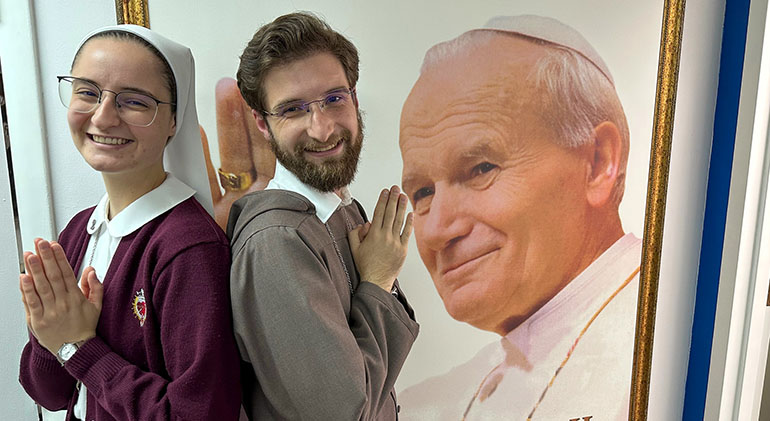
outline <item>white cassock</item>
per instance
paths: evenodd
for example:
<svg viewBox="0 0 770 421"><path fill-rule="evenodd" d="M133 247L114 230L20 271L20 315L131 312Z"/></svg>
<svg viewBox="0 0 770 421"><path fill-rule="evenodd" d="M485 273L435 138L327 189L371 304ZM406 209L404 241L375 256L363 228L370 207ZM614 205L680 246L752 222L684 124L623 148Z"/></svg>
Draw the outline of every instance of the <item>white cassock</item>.
<svg viewBox="0 0 770 421"><path fill-rule="evenodd" d="M485 347L472 359L443 375L428 379L399 393L402 420L461 420L465 414L465 420L526 420L535 407L532 420L584 421L627 420L629 404L641 251L641 240L627 233L615 243L547 303L523 323L500 340ZM566 358L577 339L577 344L571 354Z"/></svg>

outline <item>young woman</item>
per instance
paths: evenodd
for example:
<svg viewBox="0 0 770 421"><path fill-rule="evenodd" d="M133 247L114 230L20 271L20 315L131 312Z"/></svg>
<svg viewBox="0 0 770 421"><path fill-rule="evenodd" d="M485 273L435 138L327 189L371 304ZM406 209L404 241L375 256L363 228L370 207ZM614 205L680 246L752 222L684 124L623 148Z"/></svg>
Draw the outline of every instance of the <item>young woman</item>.
<svg viewBox="0 0 770 421"><path fill-rule="evenodd" d="M228 283L230 258L228 240L210 216L211 200L205 173L194 96L194 63L190 50L143 27L123 25L99 29L85 38L74 58L70 76L59 76L59 90L75 146L88 164L102 175L107 193L97 205L74 216L55 243L36 238L35 253L25 252L26 273L20 276L20 286L31 336L22 354L20 380L28 395L49 410L68 409L68 419L95 420L222 420L238 418L240 404L239 359L232 331Z"/></svg>

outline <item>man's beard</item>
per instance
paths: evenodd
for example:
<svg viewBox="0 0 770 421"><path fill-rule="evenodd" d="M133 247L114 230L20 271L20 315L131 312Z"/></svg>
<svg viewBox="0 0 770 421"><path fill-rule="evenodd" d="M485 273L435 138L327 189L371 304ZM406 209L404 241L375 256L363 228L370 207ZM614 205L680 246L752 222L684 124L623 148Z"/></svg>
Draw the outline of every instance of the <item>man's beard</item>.
<svg viewBox="0 0 770 421"><path fill-rule="evenodd" d="M358 122L358 134L354 140L351 131L345 128L338 134L332 136L326 143L333 142L335 144L341 141L343 149L342 157L328 159L319 164L305 159L304 154L308 141L297 144L292 152L281 149L270 127L268 126L270 137L269 142L278 161L304 183L322 192L332 192L351 183L356 174L363 142L363 125L360 110L357 114Z"/></svg>

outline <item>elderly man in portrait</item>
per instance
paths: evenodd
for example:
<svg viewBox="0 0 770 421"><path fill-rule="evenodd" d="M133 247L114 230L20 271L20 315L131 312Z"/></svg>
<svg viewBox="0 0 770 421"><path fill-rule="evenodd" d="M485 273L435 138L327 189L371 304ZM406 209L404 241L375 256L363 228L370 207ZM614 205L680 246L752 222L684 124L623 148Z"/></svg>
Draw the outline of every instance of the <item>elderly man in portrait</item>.
<svg viewBox="0 0 770 421"><path fill-rule="evenodd" d="M617 209L624 193L629 134L626 118L607 66L590 44L575 30L555 20L534 16L492 18L483 29L472 30L428 50L419 77L403 107L399 140L403 159L403 186L415 210L415 235L420 255L450 316L458 320L501 336L500 341L487 346L470 361L441 376L431 378L402 392L404 419L497 419L588 420L627 419L631 375L641 241L623 229Z"/></svg>

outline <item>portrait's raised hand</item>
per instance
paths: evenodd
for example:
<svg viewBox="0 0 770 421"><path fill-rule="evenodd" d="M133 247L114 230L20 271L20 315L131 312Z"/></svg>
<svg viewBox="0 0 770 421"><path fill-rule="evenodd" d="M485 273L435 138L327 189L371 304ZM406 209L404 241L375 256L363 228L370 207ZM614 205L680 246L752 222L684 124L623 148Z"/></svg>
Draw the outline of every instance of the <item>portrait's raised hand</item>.
<svg viewBox="0 0 770 421"><path fill-rule="evenodd" d="M78 282L73 271L66 258L63 248L58 243L35 239L36 253L26 252L24 258L26 273L20 275L20 288L26 314L27 324L31 332L42 346L55 354L63 344L85 340L94 337L102 306L103 286L97 279L94 269L89 266L84 269L80 280L83 291L78 287Z"/></svg>
<svg viewBox="0 0 770 421"><path fill-rule="evenodd" d="M221 165L218 171L214 168L210 158L207 136L203 128L200 128L209 181L213 201L216 222L225 230L230 208L233 202L245 194L264 189L275 172L275 156L268 142L258 130L250 108L243 99L238 89L236 81L231 78L223 78L217 84L215 90L216 112L218 147ZM221 194L220 183L225 192Z"/></svg>
<svg viewBox="0 0 770 421"><path fill-rule="evenodd" d="M390 292L396 278L402 267L406 257L409 238L411 234L413 225L413 214L407 211L408 202L406 196L400 190L398 186L393 186L390 190L384 189L378 199L371 222L357 227L349 232L348 237L354 260L363 281L371 282Z"/></svg>

